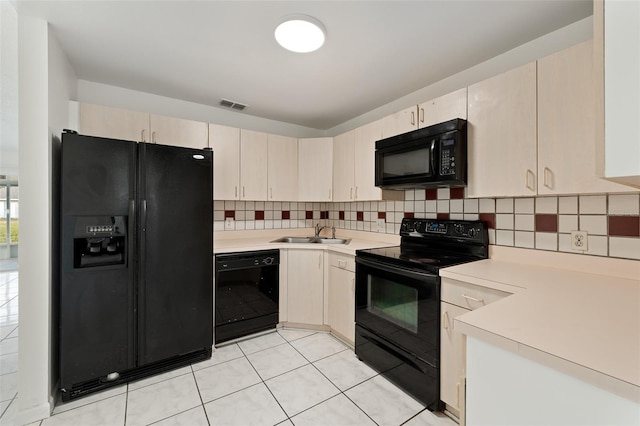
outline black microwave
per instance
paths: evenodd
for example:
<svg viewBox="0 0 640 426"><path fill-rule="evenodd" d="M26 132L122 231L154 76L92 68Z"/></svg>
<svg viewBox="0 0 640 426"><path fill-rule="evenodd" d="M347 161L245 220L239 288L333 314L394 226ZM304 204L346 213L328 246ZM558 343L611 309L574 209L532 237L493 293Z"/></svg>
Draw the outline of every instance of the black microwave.
<svg viewBox="0 0 640 426"><path fill-rule="evenodd" d="M467 178L467 121L458 118L452 120L402 134L376 141L375 160L375 186L386 189L400 189L465 186Z"/></svg>

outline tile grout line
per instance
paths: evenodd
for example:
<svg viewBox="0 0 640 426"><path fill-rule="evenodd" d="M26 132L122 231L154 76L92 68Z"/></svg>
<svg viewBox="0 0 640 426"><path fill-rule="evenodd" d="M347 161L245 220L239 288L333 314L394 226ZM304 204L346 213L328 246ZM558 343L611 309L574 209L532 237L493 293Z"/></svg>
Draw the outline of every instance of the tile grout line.
<svg viewBox="0 0 640 426"><path fill-rule="evenodd" d="M211 425L211 421L209 419L201 393L199 387L197 379L195 373L195 371L192 364L190 364L191 372L192 376L193 376L197 391L201 402L201 406L204 412L206 421L207 420L207 425Z"/></svg>

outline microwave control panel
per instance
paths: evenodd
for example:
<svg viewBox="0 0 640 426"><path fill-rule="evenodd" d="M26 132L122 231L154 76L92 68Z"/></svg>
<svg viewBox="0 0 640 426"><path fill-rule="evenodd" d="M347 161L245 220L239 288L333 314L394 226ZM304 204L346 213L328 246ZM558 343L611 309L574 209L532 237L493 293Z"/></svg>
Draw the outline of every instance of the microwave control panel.
<svg viewBox="0 0 640 426"><path fill-rule="evenodd" d="M456 165L455 150L455 141L452 137L452 139L444 139L440 141L440 168L439 173L441 176L450 175L456 175L456 170L455 163Z"/></svg>

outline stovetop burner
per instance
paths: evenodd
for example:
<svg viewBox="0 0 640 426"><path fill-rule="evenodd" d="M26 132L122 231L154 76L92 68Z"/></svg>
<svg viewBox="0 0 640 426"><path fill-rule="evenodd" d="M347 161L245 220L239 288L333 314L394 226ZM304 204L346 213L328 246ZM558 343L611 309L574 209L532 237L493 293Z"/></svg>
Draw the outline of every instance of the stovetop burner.
<svg viewBox="0 0 640 426"><path fill-rule="evenodd" d="M402 238L400 246L387 247L357 251L358 256L401 265L409 268L426 270L435 273L441 268L477 260L488 258L488 237L486 223L479 221L464 221L404 218L402 222L400 232Z"/></svg>

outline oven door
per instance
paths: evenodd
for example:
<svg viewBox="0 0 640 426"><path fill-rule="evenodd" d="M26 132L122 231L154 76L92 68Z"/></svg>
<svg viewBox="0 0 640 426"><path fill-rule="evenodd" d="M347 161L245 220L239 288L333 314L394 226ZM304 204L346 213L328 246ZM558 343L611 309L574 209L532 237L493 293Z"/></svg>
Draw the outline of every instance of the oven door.
<svg viewBox="0 0 640 426"><path fill-rule="evenodd" d="M440 318L440 277L423 271L410 269L381 261L356 256L356 324L405 351L433 367L439 368Z"/></svg>

